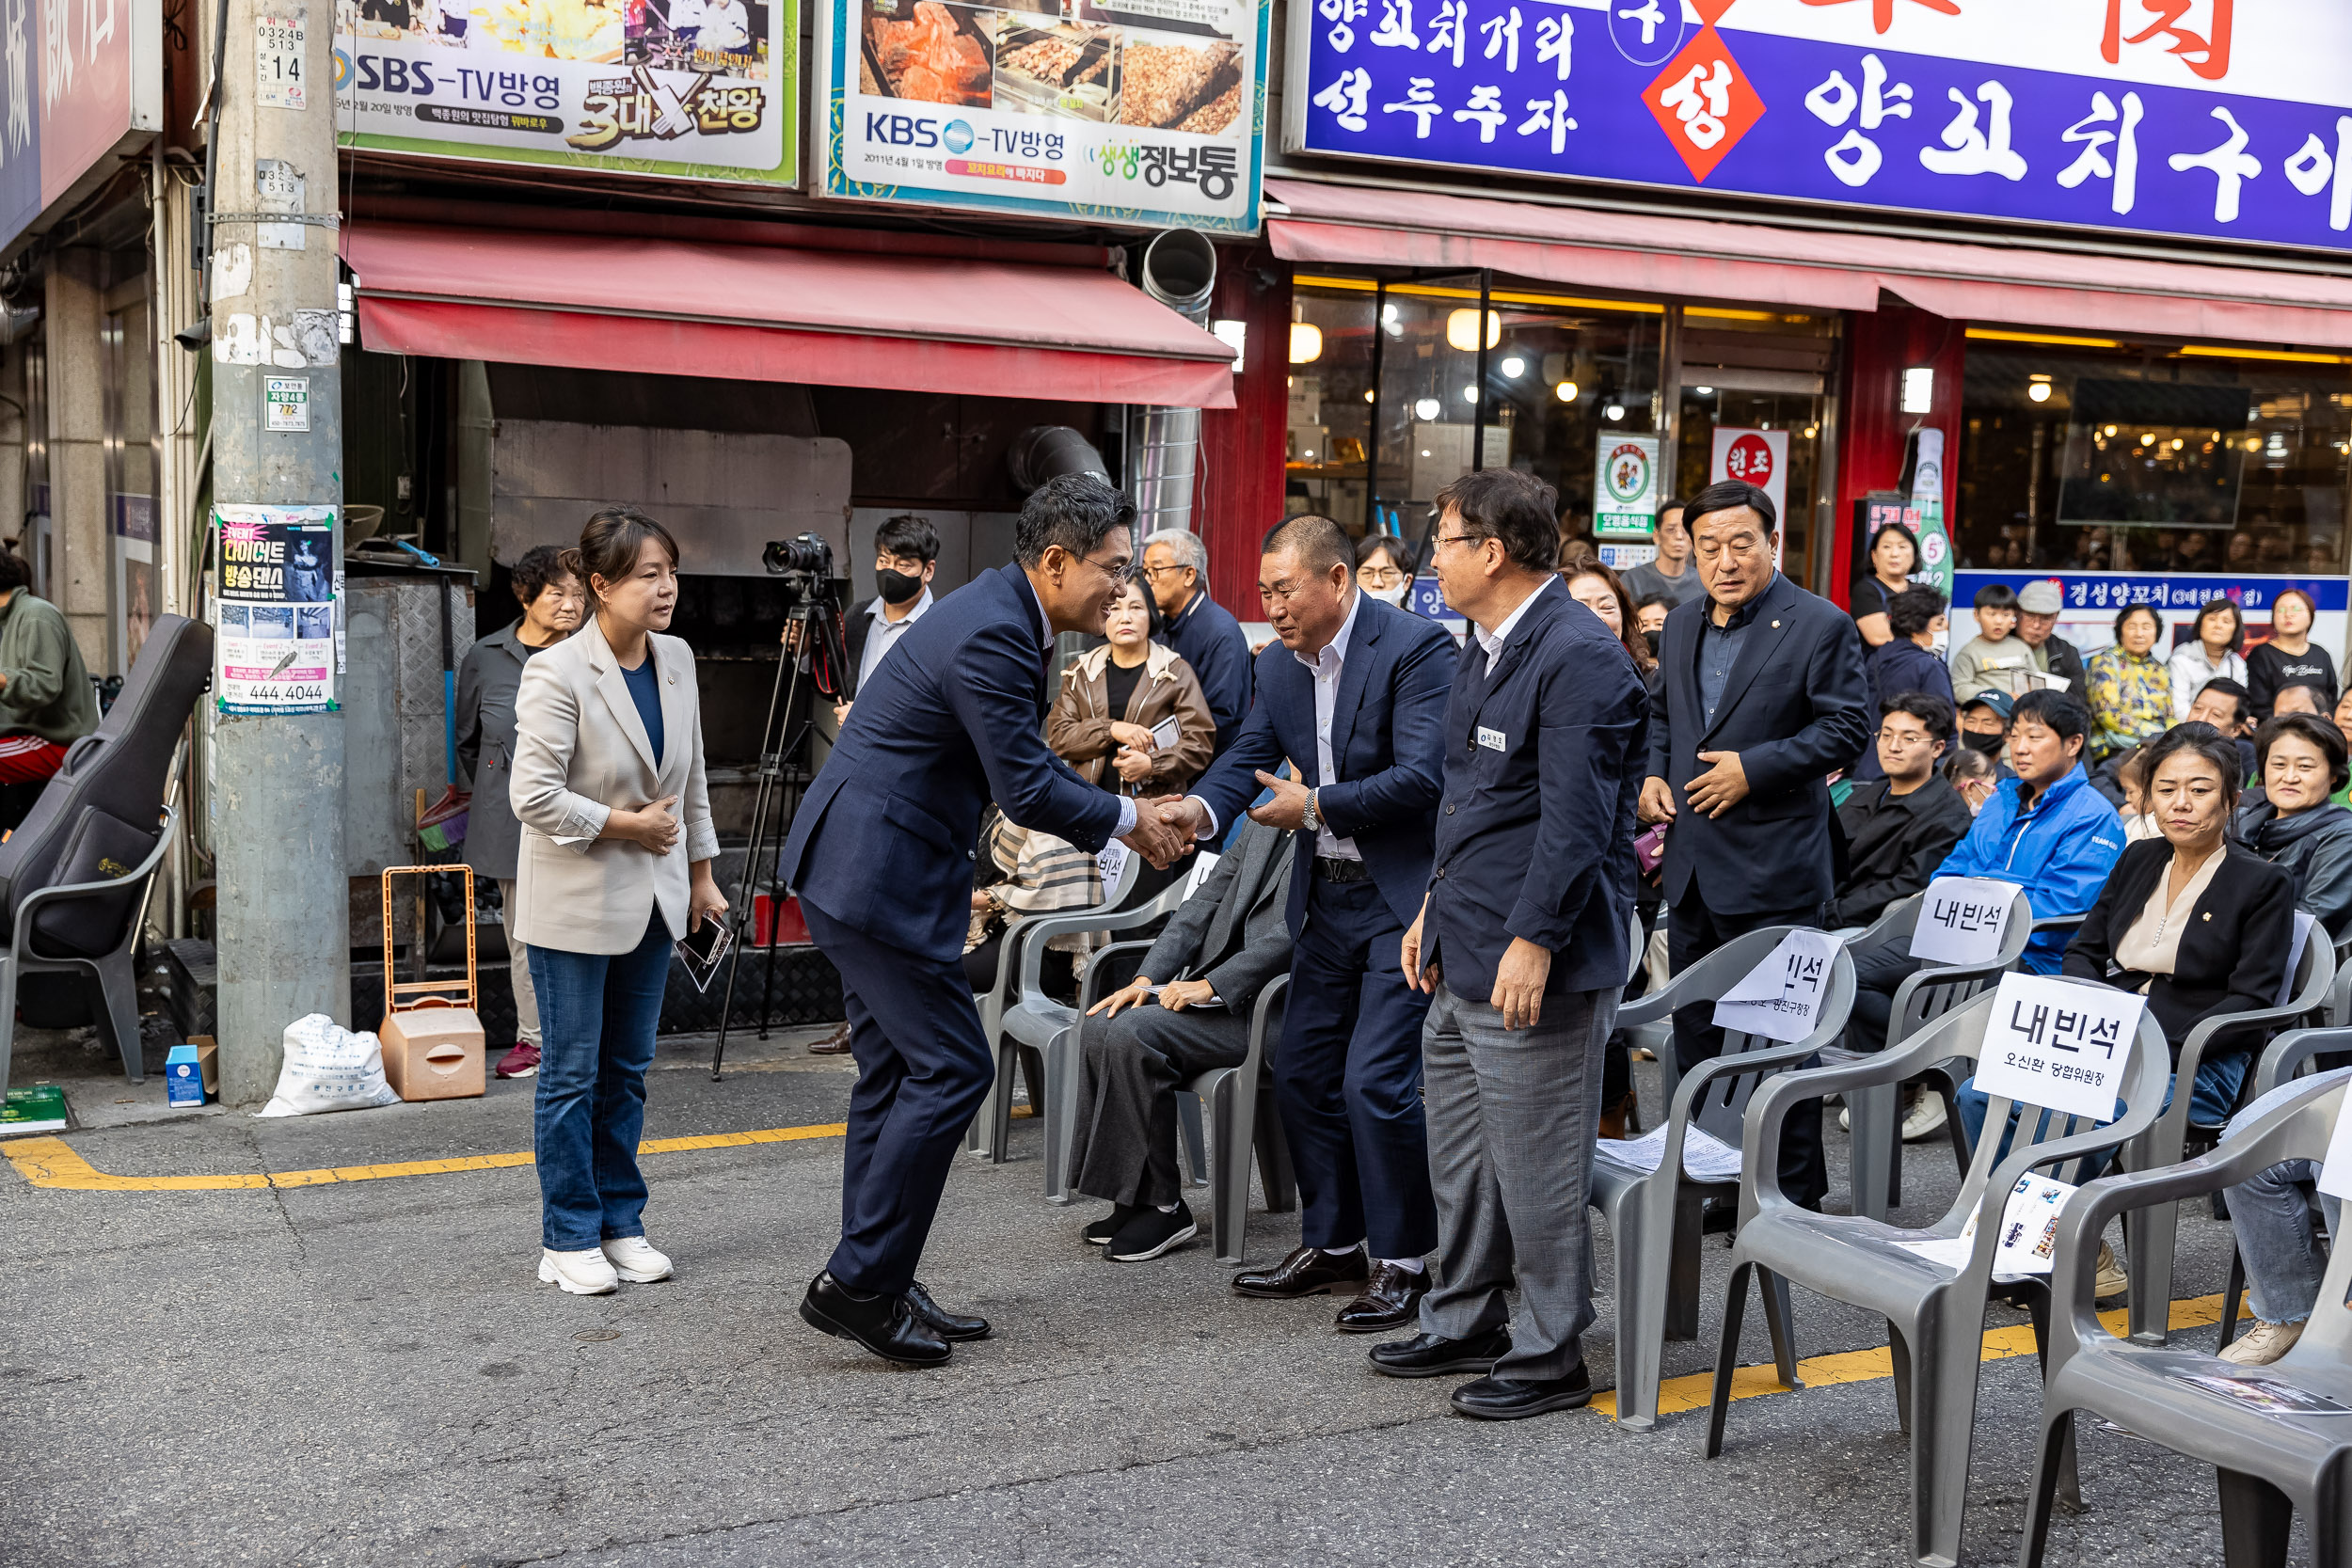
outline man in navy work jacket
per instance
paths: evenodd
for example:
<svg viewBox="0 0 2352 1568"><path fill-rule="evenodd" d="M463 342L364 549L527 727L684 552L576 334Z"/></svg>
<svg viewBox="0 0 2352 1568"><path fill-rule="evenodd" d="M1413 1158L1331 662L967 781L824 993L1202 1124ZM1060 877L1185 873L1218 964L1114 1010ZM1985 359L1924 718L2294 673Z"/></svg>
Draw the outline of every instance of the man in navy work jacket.
<svg viewBox="0 0 2352 1568"><path fill-rule="evenodd" d="M1703 491L1688 507L1697 568L1708 594L1671 611L1661 640L1661 686L1651 700L1648 773L1640 797L1644 822L1669 822L1662 888L1670 909L1669 959L1676 974L1738 936L1771 926L1813 926L1834 888L1828 774L1854 767L1873 730L1861 640L1851 619L1832 604L1798 588L1776 571L1777 517L1771 497L1757 486L1730 481ZM1783 1189L1792 1200L1816 1208L1827 1192L1817 1101L1798 1105L1786 1123L1781 1169ZM1721 1053L1724 1034L1710 1025L1711 1004L1677 1009L1674 1045L1682 1072Z"/></svg>
<svg viewBox="0 0 2352 1568"><path fill-rule="evenodd" d="M1259 573L1263 603L1279 642L1255 660L1256 701L1237 739L1184 800L1163 809L1203 837L1219 832L1264 788L1274 797L1248 815L1278 829L1304 828L1286 911L1295 943L1284 1026L1274 1066L1277 1098L1302 1196L1302 1245L1274 1268L1236 1275L1237 1293L1275 1299L1330 1292L1338 1284L1363 1284L1336 1320L1343 1331L1382 1332L1410 1322L1425 1285L1424 1256L1438 1241L1422 1099L1421 1030L1429 1001L1404 981L1400 942L1427 888L1454 642L1437 624L1371 598L1355 588L1353 545L1337 521L1311 515L1290 518L1267 534ZM1273 776L1285 756L1307 773L1304 782Z"/></svg>
<svg viewBox="0 0 2352 1568"><path fill-rule="evenodd" d="M1433 564L1448 601L1473 627L1457 665L1447 720L1444 787L1426 906L1402 943L1406 978L1435 996L1422 1035L1432 1171L1440 1222L1435 1281L1421 1304L1419 1336L1374 1349L1375 1370L1401 1377L1458 1370L1486 1374L1454 1390L1453 1407L1474 1418L1513 1418L1586 1404L1593 1396L1580 1341L1592 1321L1588 1206L1603 1049L1627 976L1636 876L1634 811L1646 760L1646 694L1621 640L1554 579L1556 491L1532 476L1505 468L1466 475L1439 493ZM1504 1293L1517 1285L1516 1318Z"/></svg>
<svg viewBox="0 0 2352 1568"><path fill-rule="evenodd" d="M1095 475L1056 477L1028 497L1016 526L1016 562L982 575L939 603L909 629L862 689L834 750L797 813L780 862L818 947L840 973L859 1076L848 1117L841 1241L801 1306L808 1323L897 1362L930 1366L947 1358L949 1340L985 1337L986 1321L944 1312L916 1280L916 1269L955 1152L994 1074L961 961L980 816L992 799L1012 821L1096 851L1114 835L1160 865L1189 846L1157 813L1088 784L1044 745L1047 675L1057 630L1099 631L1109 601L1132 576L1132 505Z"/></svg>

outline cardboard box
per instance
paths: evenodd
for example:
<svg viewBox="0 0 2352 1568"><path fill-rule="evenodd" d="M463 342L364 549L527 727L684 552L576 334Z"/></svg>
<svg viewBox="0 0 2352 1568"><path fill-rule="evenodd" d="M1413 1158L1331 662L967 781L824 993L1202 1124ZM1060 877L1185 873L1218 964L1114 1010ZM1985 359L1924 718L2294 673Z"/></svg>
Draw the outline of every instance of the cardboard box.
<svg viewBox="0 0 2352 1568"><path fill-rule="evenodd" d="M196 1048L200 1078L205 1094L214 1100L218 1098L218 1068L216 1044L212 1037L203 1035L191 1035L186 1043Z"/></svg>
<svg viewBox="0 0 2352 1568"><path fill-rule="evenodd" d="M485 1033L473 1008L425 1007L393 1013L384 1019L378 1030L386 1080L405 1101L484 1096L485 1086Z"/></svg>

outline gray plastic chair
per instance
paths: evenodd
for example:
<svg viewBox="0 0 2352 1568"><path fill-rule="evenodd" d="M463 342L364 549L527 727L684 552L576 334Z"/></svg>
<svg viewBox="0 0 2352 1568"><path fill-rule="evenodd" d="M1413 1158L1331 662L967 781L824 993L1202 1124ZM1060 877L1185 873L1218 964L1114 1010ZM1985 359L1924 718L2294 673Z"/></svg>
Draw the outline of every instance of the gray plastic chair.
<svg viewBox="0 0 2352 1568"><path fill-rule="evenodd" d="M1929 1023L1995 985L2001 974L2015 966L2033 932L2029 895L2021 888L2014 893L1998 954L1992 959L1978 965L1927 967L1904 979L1894 994L1885 1045L1889 1050ZM1901 1085L1883 1083L1847 1096L1851 1135L1850 1188L1853 1212L1880 1221L1900 1201ZM1856 954L1912 939L1926 895L1924 892L1892 905L1876 924L1848 944L1848 951ZM1946 1101L1947 1123L1963 1172L1966 1169L1965 1140L1951 1097L1957 1081L1947 1073L1931 1074L1931 1085ZM1821 1053L1824 1066L1843 1065L1881 1053L1840 1047L1826 1048Z"/></svg>
<svg viewBox="0 0 2352 1568"><path fill-rule="evenodd" d="M1982 994L1875 1059L1783 1075L1750 1105L1745 1123L1741 1219L1735 1239L1706 1449L1708 1458L1720 1456L1750 1274L1756 1269L1884 1316L1889 1323L1899 1418L1910 1436L1911 1549L1917 1562L1947 1568L1959 1560L1985 1314L2003 1204L2020 1178L2031 1171L2105 1153L2140 1134L2154 1121L2169 1066L2167 1044L2153 1019L2143 1014L2124 1065L2123 1115L2107 1127L1995 1096L1990 1101L1987 1129L2003 1128L2014 1103L2022 1109L2009 1156L1994 1166L1998 1137L1982 1139L1950 1210L1932 1227L1913 1231L1864 1217L1817 1214L1799 1208L1759 1174L1773 1171L1787 1114L1801 1100L1903 1081L1932 1065L1956 1057L1976 1062L1998 991ZM1968 1265L1954 1275L1899 1245L1901 1242L1958 1236L1981 1201L1990 1212L1979 1224ZM2046 1307L2046 1292L2031 1284L2022 1288L2029 1302ZM1783 1358L1782 1382L1793 1386Z"/></svg>
<svg viewBox="0 0 2352 1568"><path fill-rule="evenodd" d="M2177 1203L2247 1180L2280 1161L2325 1156L2352 1069L2336 1069L2294 1086L2286 1098L2214 1151L2184 1164L2097 1180L2070 1199L2059 1217L2048 1331L2042 1427L2020 1553L2021 1568L2041 1568L2052 1505L2073 1447L2075 1411L2089 1412L2217 1470L2226 1560L2233 1568L2285 1564L2292 1517L2302 1514L2316 1565L2333 1568L2352 1559L2352 1420L2343 1416L2274 1416L2183 1382L2187 1376L2260 1376L2352 1406L2352 1310L2344 1302L2352 1278L2352 1247L2334 1248L2305 1335L2279 1361L2259 1369L2237 1367L2191 1349L2119 1340L2100 1323L2092 1297L2099 1233L2117 1213Z"/></svg>
<svg viewBox="0 0 2352 1568"><path fill-rule="evenodd" d="M18 904L8 948L0 955L0 1095L5 1095L10 1074L19 980L27 973L72 973L96 981L103 1004L95 1014L100 1033L115 1048L128 1081L143 1083L145 1076L134 953L139 941L147 882L170 848L178 821L176 810L166 804L156 843L143 860L120 878L41 888L28 895ZM109 952L93 958L41 954L35 946L37 918L47 906L97 895L119 899L127 886L140 889L124 919L120 942Z"/></svg>
<svg viewBox="0 0 2352 1568"><path fill-rule="evenodd" d="M2306 929L2301 949L2293 961L2291 1000L2282 1007L2220 1015L2195 1025L2184 1042L2175 1068L2172 1101L2146 1134L2125 1152L2122 1164L2133 1170L2156 1170L2181 1164L2188 1151L2190 1086L2201 1063L2207 1058L2259 1048L2272 1032L2319 1022L2335 977L2332 946L2325 929L2314 922ZM2128 1217L2125 1267L2129 1284L2128 1320L2132 1338L2145 1344L2162 1344L2168 1332L2178 1212L2167 1203ZM2206 1144L2218 1137L2219 1128L2199 1129Z"/></svg>
<svg viewBox="0 0 2352 1568"><path fill-rule="evenodd" d="M2352 1027L2352 963L2348 963L2340 949L2337 954L2337 974L2328 994L2326 1022L2331 1027Z"/></svg>
<svg viewBox="0 0 2352 1568"><path fill-rule="evenodd" d="M1654 1427L1658 1415L1664 1342L1697 1337L1702 1205L1709 1196L1728 1196L1746 1183L1694 1181L1683 1169L1682 1148L1692 1125L1735 1147L1740 1138L1741 1117L1758 1085L1771 1075L1809 1058L1844 1031L1854 990L1851 960L1841 948L1835 958L1812 1034L1793 1045L1727 1030L1723 1053L1681 1077L1671 1097L1660 1165L1653 1172L1634 1173L1594 1159L1590 1203L1605 1214L1615 1249L1615 1308L1618 1422L1635 1430ZM1661 990L1624 1006L1618 1021L1629 1028L1669 1015L1674 1007L1718 1000L1773 953L1789 927L1769 927L1736 939L1692 965ZM1793 1378L1793 1360L1783 1363L1784 1376Z"/></svg>
<svg viewBox="0 0 2352 1568"><path fill-rule="evenodd" d="M1017 1011L1033 1000L1066 1016L1072 1010L1042 996L1041 990L1042 956L1047 940L1055 936L1109 928L1132 893L1140 872L1141 859L1131 853L1124 861L1117 882L1094 907L1051 914L1022 915L1008 922L999 946L997 976L990 990L977 999L982 1033L995 1058L996 1074L993 1085L967 1132L966 1150L1002 1164L1009 1130L1011 1073L1019 1058L1019 1046L1008 1038L1008 1022Z"/></svg>
<svg viewBox="0 0 2352 1568"><path fill-rule="evenodd" d="M2292 1030L2276 1037L2264 1049L2253 1072L2250 1100L2256 1100L2310 1070L2323 1070L2317 1059L2323 1056L2352 1057L2352 1029L2324 1027ZM2226 1348L2235 1337L2245 1288L2243 1261L2233 1233L2230 1269L2224 1293L2224 1307L2217 1348Z"/></svg>

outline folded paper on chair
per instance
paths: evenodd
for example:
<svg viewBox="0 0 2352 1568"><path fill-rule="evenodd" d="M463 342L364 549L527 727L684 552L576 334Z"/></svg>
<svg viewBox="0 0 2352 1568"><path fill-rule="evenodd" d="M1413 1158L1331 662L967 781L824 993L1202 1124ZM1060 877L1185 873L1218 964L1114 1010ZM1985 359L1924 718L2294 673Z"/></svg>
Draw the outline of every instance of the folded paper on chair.
<svg viewBox="0 0 2352 1568"><path fill-rule="evenodd" d="M1994 1254L1992 1275L1996 1282L2011 1283L2052 1273L2058 1216L2077 1187L2028 1172L2019 1180L2004 1206L2001 1232ZM1898 1243L1904 1249L1956 1275L1966 1267L1973 1253L1980 1204L1956 1236Z"/></svg>
<svg viewBox="0 0 2352 1568"><path fill-rule="evenodd" d="M1711 1020L1714 1026L1787 1043L1804 1040L1815 1029L1833 963L1842 943L1831 934L1819 930L1790 929L1770 956L1735 985L1717 1003Z"/></svg>
<svg viewBox="0 0 2352 1568"><path fill-rule="evenodd" d="M2058 978L2010 973L2003 975L1988 1020L1974 1078L1981 1092L2105 1123L2115 1119L2123 1072L2147 1002L2140 994L2071 983Z"/></svg>
<svg viewBox="0 0 2352 1568"><path fill-rule="evenodd" d="M2272 1378L2247 1375L2233 1376L2193 1374L2183 1377L2182 1381L2201 1390L2230 1399L2269 1416L2281 1417L2352 1415L2352 1408L2332 1399Z"/></svg>
<svg viewBox="0 0 2352 1568"><path fill-rule="evenodd" d="M1741 1151L1695 1126L1686 1126L1683 1147L1683 1172L1691 1180L1705 1182L1737 1182L1741 1171ZM1645 1174L1657 1170L1662 1161L1667 1128L1662 1124L1636 1140L1598 1140L1595 1156L1625 1169Z"/></svg>
<svg viewBox="0 0 2352 1568"><path fill-rule="evenodd" d="M2010 911L2019 891L2015 884L1988 879L1938 878L1927 888L1910 943L1910 955L1927 965L1973 966L1987 963L1998 957Z"/></svg>

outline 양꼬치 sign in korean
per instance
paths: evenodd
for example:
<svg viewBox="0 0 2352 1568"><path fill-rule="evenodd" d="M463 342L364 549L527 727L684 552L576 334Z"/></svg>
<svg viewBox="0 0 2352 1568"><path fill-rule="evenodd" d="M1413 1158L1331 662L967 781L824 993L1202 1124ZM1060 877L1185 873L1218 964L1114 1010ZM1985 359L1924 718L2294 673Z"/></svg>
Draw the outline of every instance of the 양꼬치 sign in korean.
<svg viewBox="0 0 2352 1568"><path fill-rule="evenodd" d="M2352 240L2352 10L2340 0L1298 0L1290 9L1284 140L1290 150L2024 222L2342 249Z"/></svg>

